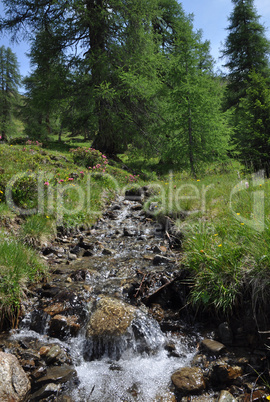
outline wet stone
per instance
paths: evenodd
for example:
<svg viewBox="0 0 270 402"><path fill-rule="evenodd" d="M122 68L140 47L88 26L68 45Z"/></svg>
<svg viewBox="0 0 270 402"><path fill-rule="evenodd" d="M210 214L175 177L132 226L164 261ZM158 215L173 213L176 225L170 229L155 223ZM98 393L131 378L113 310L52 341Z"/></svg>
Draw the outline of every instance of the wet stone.
<svg viewBox="0 0 270 402"><path fill-rule="evenodd" d="M235 366L231 366L221 360L222 361L214 361L211 365L210 374L210 378L213 383L220 384L225 384L229 383L233 380L237 379L239 377L243 374L243 371L241 367Z"/></svg>
<svg viewBox="0 0 270 402"><path fill-rule="evenodd" d="M45 375L40 378L35 382L38 384L44 384L53 382L54 383L64 383L71 379L76 373L75 369L74 369L67 365L62 365L64 366L53 366L48 368Z"/></svg>
<svg viewBox="0 0 270 402"><path fill-rule="evenodd" d="M121 210L121 206L119 204L115 204L113 205L109 208L113 211Z"/></svg>
<svg viewBox="0 0 270 402"><path fill-rule="evenodd" d="M175 262L171 259L162 255L155 255L153 260L153 264L156 265L172 263L173 263Z"/></svg>
<svg viewBox="0 0 270 402"><path fill-rule="evenodd" d="M87 336L118 336L124 333L127 329L131 323L134 317L135 312L135 308L119 300L107 297L103 297L98 301L96 309L91 316L89 323L87 327Z"/></svg>
<svg viewBox="0 0 270 402"><path fill-rule="evenodd" d="M137 204L131 206L131 210L133 211L137 211L142 210L142 204L137 203Z"/></svg>
<svg viewBox="0 0 270 402"><path fill-rule="evenodd" d="M78 281L82 281L84 282L89 274L89 271L86 269L80 269L76 271L71 274L70 276L72 280L77 282Z"/></svg>
<svg viewBox="0 0 270 402"><path fill-rule="evenodd" d="M211 339L204 339L201 343L199 347L209 353L215 354L219 354L220 353L225 349L225 345L224 345L221 343Z"/></svg>
<svg viewBox="0 0 270 402"><path fill-rule="evenodd" d="M43 311L52 316L60 313L65 311L66 309L65 304L63 303L53 303L55 304L50 305L44 309L45 310Z"/></svg>
<svg viewBox="0 0 270 402"><path fill-rule="evenodd" d="M218 402L237 402L237 401L233 396L232 394L231 396L231 393L225 390L221 391L221 392L219 396Z"/></svg>
<svg viewBox="0 0 270 402"><path fill-rule="evenodd" d="M200 368L194 367L189 368L183 368L173 373L172 377L172 381L176 388L179 393L186 394L195 394L203 391L206 387L205 381L203 376L203 372Z"/></svg>
<svg viewBox="0 0 270 402"><path fill-rule="evenodd" d="M105 248L102 250L102 254L105 255L114 255L116 253L115 250L107 248Z"/></svg>
<svg viewBox="0 0 270 402"><path fill-rule="evenodd" d="M83 257L90 257L94 255L94 253L92 251L88 250L86 250L83 255Z"/></svg>
<svg viewBox="0 0 270 402"><path fill-rule="evenodd" d="M70 249L70 254L73 254L77 256L78 258L83 256L85 252L85 249L77 245L77 246L74 247Z"/></svg>
<svg viewBox="0 0 270 402"><path fill-rule="evenodd" d="M49 349L45 351L45 349L42 355L44 359L47 364L55 364L53 363L60 364L60 365L69 362L69 359L64 349L62 349L60 345L56 344L48 345L47 346Z"/></svg>
<svg viewBox="0 0 270 402"><path fill-rule="evenodd" d="M53 317L50 323L49 334L49 335L60 339L64 339L68 336L76 336L80 328L80 324L78 322L78 317L74 316L65 316L58 314Z"/></svg>
<svg viewBox="0 0 270 402"><path fill-rule="evenodd" d="M57 395L61 388L61 385L59 384L50 383L45 385L40 389L37 391L32 395L31 396L30 401L31 401L35 402L53 395Z"/></svg>

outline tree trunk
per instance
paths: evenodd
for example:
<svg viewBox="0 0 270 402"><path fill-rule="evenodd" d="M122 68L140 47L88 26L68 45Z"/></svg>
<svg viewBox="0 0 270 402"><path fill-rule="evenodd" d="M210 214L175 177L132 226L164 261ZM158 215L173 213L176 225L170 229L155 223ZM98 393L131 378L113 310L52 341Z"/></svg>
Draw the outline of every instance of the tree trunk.
<svg viewBox="0 0 270 402"><path fill-rule="evenodd" d="M190 163L191 171L194 177L196 178L196 176L194 164L194 156L193 149L194 145L192 127L192 118L191 113L190 100L188 99L189 104L188 115L188 127L189 145L189 159Z"/></svg>

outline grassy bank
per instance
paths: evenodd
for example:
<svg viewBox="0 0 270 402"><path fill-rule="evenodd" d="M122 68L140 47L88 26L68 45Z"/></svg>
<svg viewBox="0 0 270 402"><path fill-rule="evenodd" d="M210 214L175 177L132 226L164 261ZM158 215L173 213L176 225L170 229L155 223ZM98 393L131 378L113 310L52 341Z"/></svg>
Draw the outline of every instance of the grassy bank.
<svg viewBox="0 0 270 402"><path fill-rule="evenodd" d="M109 163L105 155L85 147L76 147L70 152L70 147L63 145L61 153L58 144L51 143L46 149L38 142L27 141L23 144L0 144L0 238L1 242L0 253L0 315L2 328L6 319L15 325L19 314L21 301L27 294L27 285L28 281L40 280L40 275L46 275L46 266L39 259L33 248L39 247L54 238L58 228L90 227L102 214L105 204L110 202L114 197L116 192L139 181L139 177L125 171L121 168L121 164Z"/></svg>
<svg viewBox="0 0 270 402"><path fill-rule="evenodd" d="M152 204L156 215L167 215L175 218L177 227L184 234L183 247L184 254L182 264L189 269L190 275L193 280L193 286L191 290L190 300L196 308L203 309L227 316L239 309L244 298L250 298L254 313L260 309L267 308L270 292L270 257L269 253L270 241L270 181L264 177L263 172L253 175L246 173L238 163L232 161L225 166L214 166L198 179L193 179L184 174L172 172L161 180L152 184L157 190L157 194L148 202L148 206Z"/></svg>
<svg viewBox="0 0 270 402"><path fill-rule="evenodd" d="M0 146L0 205L2 236L6 227L19 216L21 221L15 237L6 244L18 243L26 255L32 252L28 245L37 247L54 237L58 227L91 226L101 215L105 204L113 199L116 193L134 185L148 185L153 188L152 196L144 207L154 216L169 216L173 218L179 231L183 233L183 250L182 266L188 269L193 283L190 295L190 301L195 307L228 316L241 305L244 296L251 299L255 315L260 306L267 306L270 290L270 258L269 254L270 226L269 180L261 173L254 175L246 173L242 166L233 160L223 164L212 165L197 180L184 172L171 171L159 165L157 159L149 159L146 164L122 155L117 162L109 160L104 155L78 144L74 144L71 152L69 146L63 146L60 153L58 144L53 144L45 149L38 142L20 145L10 144ZM11 306L9 311L15 310L24 294L26 278L33 280L32 267L36 264L36 274L43 273L45 269L38 261L29 263L29 272L18 264L15 269L12 259L6 254L5 260L1 260L1 276L5 287L0 289L0 307L3 313L7 311L6 306Z"/></svg>

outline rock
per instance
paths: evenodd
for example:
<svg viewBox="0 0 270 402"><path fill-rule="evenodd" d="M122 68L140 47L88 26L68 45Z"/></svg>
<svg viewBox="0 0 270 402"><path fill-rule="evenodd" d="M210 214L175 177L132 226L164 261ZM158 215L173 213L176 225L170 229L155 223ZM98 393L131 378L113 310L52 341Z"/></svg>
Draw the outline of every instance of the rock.
<svg viewBox="0 0 270 402"><path fill-rule="evenodd" d="M118 336L124 334L134 318L135 314L135 308L128 304L116 299L107 297L101 297L96 306L96 308L91 317L87 327L87 337L93 336L97 337L102 336Z"/></svg>
<svg viewBox="0 0 270 402"><path fill-rule="evenodd" d="M61 386L60 384L49 383L49 384L44 385L42 388L37 391L32 395L31 396L30 401L31 401L35 402L48 397L52 395L56 395L59 393Z"/></svg>
<svg viewBox="0 0 270 402"><path fill-rule="evenodd" d="M92 251L88 250L86 250L83 255L83 257L90 257L94 255L94 253Z"/></svg>
<svg viewBox="0 0 270 402"><path fill-rule="evenodd" d="M194 394L199 393L206 388L205 379L204 381L203 373L201 369L196 367L189 368L183 368L178 370L172 374L172 381L176 388L179 393L186 394Z"/></svg>
<svg viewBox="0 0 270 402"><path fill-rule="evenodd" d="M110 209L113 211L120 210L121 210L121 206L119 204L116 204L112 205Z"/></svg>
<svg viewBox="0 0 270 402"><path fill-rule="evenodd" d="M136 235L138 233L134 232L133 232L126 228L124 228L123 231L123 236L130 237L132 237Z"/></svg>
<svg viewBox="0 0 270 402"><path fill-rule="evenodd" d="M0 398L1 402L12 402L23 401L26 397L31 388L30 382L26 374L19 363L17 357L13 355L8 353L0 352Z"/></svg>
<svg viewBox="0 0 270 402"><path fill-rule="evenodd" d="M77 259L77 255L69 252L68 255L68 259L71 260L76 260Z"/></svg>
<svg viewBox="0 0 270 402"><path fill-rule="evenodd" d="M150 254L144 254L143 257L146 261L147 260L153 261L154 260L154 256Z"/></svg>
<svg viewBox="0 0 270 402"><path fill-rule="evenodd" d="M226 362L218 360L219 361L216 361L212 362L210 372L210 378L213 383L220 384L225 384L229 383L233 380L237 379L239 377L243 374L243 371L241 367L228 365Z"/></svg>
<svg viewBox="0 0 270 402"><path fill-rule="evenodd" d="M153 260L153 264L156 265L172 263L174 262L173 260L169 258L162 255L155 255Z"/></svg>
<svg viewBox="0 0 270 402"><path fill-rule="evenodd" d="M94 249L94 245L91 243L85 243L84 239L81 237L78 244L77 245L77 246L86 250L92 250Z"/></svg>
<svg viewBox="0 0 270 402"><path fill-rule="evenodd" d="M138 203L136 204L131 206L131 210L134 211L142 210L142 204Z"/></svg>
<svg viewBox="0 0 270 402"><path fill-rule="evenodd" d="M89 270L87 269L79 269L75 271L74 271L70 276L73 281L78 282L76 281L83 282L84 282L89 274Z"/></svg>
<svg viewBox="0 0 270 402"><path fill-rule="evenodd" d="M172 392L166 392L168 393L160 394L156 395L156 396L154 400L154 402L177 402L177 400L175 396Z"/></svg>
<svg viewBox="0 0 270 402"><path fill-rule="evenodd" d="M222 391L221 392L219 396L218 402L237 402L237 401L228 391L224 390Z"/></svg>
<svg viewBox="0 0 270 402"><path fill-rule="evenodd" d="M153 253L160 254L158 253L163 253L164 251L164 254L167 250L167 247L165 246L156 246L158 245L154 246L153 251Z"/></svg>
<svg viewBox="0 0 270 402"><path fill-rule="evenodd" d="M76 245L76 246L70 249L70 254L74 254L75 255L79 258L83 256L85 252L85 248L79 247L81 246Z"/></svg>
<svg viewBox="0 0 270 402"><path fill-rule="evenodd" d="M102 251L102 254L105 255L112 255L116 253L115 250L113 250L108 248L104 248Z"/></svg>
<svg viewBox="0 0 270 402"><path fill-rule="evenodd" d="M142 202L142 201L144 197L144 193L143 189L139 188L131 188L133 189L126 190L125 194L125 198L126 200Z"/></svg>
<svg viewBox="0 0 270 402"><path fill-rule="evenodd" d="M60 313L65 311L66 310L65 305L64 303L53 303L55 304L51 304L43 310L43 311L52 316L56 314L60 314Z"/></svg>
<svg viewBox="0 0 270 402"><path fill-rule="evenodd" d="M222 352L225 348L225 347L226 346L221 343L214 340L208 339L204 339L201 343L199 347L209 353L214 354L218 354Z"/></svg>
<svg viewBox="0 0 270 402"><path fill-rule="evenodd" d="M48 368L46 374L37 380L36 383L39 384L54 383L64 383L71 379L76 373L74 369L67 365L62 365L64 366L53 366Z"/></svg>
<svg viewBox="0 0 270 402"><path fill-rule="evenodd" d="M229 346L232 345L233 341L233 335L232 331L227 322L223 322L225 323L220 324L218 328L218 333L222 343Z"/></svg>
<svg viewBox="0 0 270 402"><path fill-rule="evenodd" d="M78 322L78 317L74 315L70 316L66 316L58 314L53 317L50 323L49 334L50 336L55 337L60 339L64 339L68 336L70 335L72 336L76 336L80 328L80 324Z"/></svg>
<svg viewBox="0 0 270 402"><path fill-rule="evenodd" d="M41 355L44 359L47 364L60 364L69 363L69 359L64 349L61 348L60 345L56 344L51 344L53 345L45 345L40 349L40 353Z"/></svg>
<svg viewBox="0 0 270 402"><path fill-rule="evenodd" d="M53 247L45 247L42 251L42 252L44 256L48 256L52 254L53 255L57 253L56 249Z"/></svg>

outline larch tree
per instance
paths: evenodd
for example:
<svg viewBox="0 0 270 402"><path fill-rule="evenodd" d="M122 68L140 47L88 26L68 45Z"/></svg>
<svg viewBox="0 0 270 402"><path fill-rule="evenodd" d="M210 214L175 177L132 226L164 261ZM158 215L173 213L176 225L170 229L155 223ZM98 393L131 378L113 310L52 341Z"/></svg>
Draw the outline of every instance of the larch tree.
<svg viewBox="0 0 270 402"><path fill-rule="evenodd" d="M152 35L152 22L157 12L157 0L127 0L123 1L115 0L76 0L69 2L62 0L53 1L49 0L40 1L30 0L4 0L7 17L1 20L0 30L9 30L16 35L21 30L23 34L31 36L34 49L39 47L38 35L46 30L51 38L56 38L59 46L53 51L65 53L65 66L84 86L83 97L88 96L89 109L87 117L84 113L84 125L91 129L92 134L93 146L109 154L114 154L125 149L128 143L136 139L138 132L144 133L146 139L152 120L152 115L154 108L153 98L157 79L155 56L159 53L155 51L156 45Z"/></svg>
<svg viewBox="0 0 270 402"><path fill-rule="evenodd" d="M269 75L269 54L270 46L265 34L265 27L260 23L260 19L254 6L254 0L232 0L234 8L229 18L229 25L227 29L228 33L224 46L223 55L226 61L224 65L229 71L227 77L228 82L226 94L226 108L235 107L239 105L240 99L246 95L246 91L251 71L255 71L263 76Z"/></svg>
<svg viewBox="0 0 270 402"><path fill-rule="evenodd" d="M225 157L229 144L230 134L225 113L221 111L222 93L222 87L218 79L213 73L213 61L210 54L208 41L203 42L201 38L201 32L194 32L191 18L187 18L178 22L174 27L174 41L168 52L168 66L166 79L164 83L167 90L167 118L165 123L167 132L167 139L162 158L166 161L184 168L189 168L195 177L202 163Z"/></svg>
<svg viewBox="0 0 270 402"><path fill-rule="evenodd" d="M20 83L20 76L18 62L16 56L9 47L7 48L1 45L0 50L0 127L1 139L5 141L7 140L12 131L13 114L19 98L18 87Z"/></svg>

